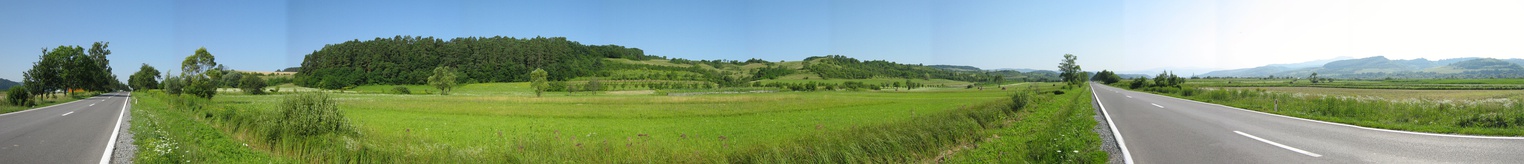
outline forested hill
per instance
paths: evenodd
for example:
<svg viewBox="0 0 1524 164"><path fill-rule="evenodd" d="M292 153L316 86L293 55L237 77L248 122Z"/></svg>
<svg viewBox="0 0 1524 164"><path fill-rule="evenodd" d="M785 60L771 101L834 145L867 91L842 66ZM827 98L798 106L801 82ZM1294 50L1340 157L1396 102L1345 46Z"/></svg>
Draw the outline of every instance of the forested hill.
<svg viewBox="0 0 1524 164"><path fill-rule="evenodd" d="M366 41L354 40L326 46L306 56L294 80L298 85L331 88L370 84L423 84L436 66L452 66L462 73L463 82L493 82L528 81L527 73L538 67L552 73L548 79L561 80L594 74L603 67L601 58L621 58L640 60L657 57L646 56L642 50L614 45L586 45L560 37L513 38L509 37L469 37L446 40L429 37L398 36L391 38L378 38Z"/></svg>
<svg viewBox="0 0 1524 164"><path fill-rule="evenodd" d="M586 45L560 37L513 38L509 37L471 37L446 40L429 37L398 36L363 41L355 40L329 45L306 56L294 79L296 85L333 89L362 85L425 84L435 67L444 66L454 67L461 74L457 80L464 83L493 82L516 82L529 81L528 73L537 68L549 71L549 80L586 82L593 79L639 81L643 83L656 82L725 87L749 85L753 81L799 74L815 74L822 78L831 79L906 78L913 79L945 79L980 83L1016 80L1048 80L1049 75L1034 72L1029 74L1012 71L984 71L968 66L965 70L945 69L915 64L903 64L879 60L864 61L839 55L817 56L796 62L772 62L758 59L742 60L692 60L645 55L642 50L615 45Z"/></svg>
<svg viewBox="0 0 1524 164"><path fill-rule="evenodd" d="M977 71L956 71L920 65L902 64L882 60L862 61L841 55L812 56L805 59L804 69L816 73L823 78L862 79L880 77L922 79L944 79L974 82L997 82L1005 78L987 72L979 73L969 73Z"/></svg>
<svg viewBox="0 0 1524 164"><path fill-rule="evenodd" d="M8 89L13 86L19 86L20 84L20 83L6 79L0 78L0 89Z"/></svg>

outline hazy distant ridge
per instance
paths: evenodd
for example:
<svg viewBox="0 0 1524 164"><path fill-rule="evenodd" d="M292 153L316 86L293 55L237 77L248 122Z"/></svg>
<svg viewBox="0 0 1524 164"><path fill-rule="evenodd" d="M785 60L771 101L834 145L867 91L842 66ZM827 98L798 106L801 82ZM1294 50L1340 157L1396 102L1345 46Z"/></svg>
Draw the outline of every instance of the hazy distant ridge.
<svg viewBox="0 0 1524 164"><path fill-rule="evenodd" d="M1423 58L1404 60L1392 60L1382 56L1377 56L1365 58L1324 61L1316 61L1288 64L1275 64L1250 68L1214 71L1197 76L1224 77L1256 77L1279 76L1304 77L1316 72L1323 77L1346 78L1518 78L1524 76L1524 59L1500 59L1471 57L1434 60L1430 60ZM1304 67L1319 62L1324 63L1320 66Z"/></svg>

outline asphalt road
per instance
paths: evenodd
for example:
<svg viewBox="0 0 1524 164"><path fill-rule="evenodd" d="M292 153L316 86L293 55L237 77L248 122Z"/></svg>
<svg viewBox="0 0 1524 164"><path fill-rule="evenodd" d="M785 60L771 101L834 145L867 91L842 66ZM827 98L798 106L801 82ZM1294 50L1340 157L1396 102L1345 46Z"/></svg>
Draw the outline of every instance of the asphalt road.
<svg viewBox="0 0 1524 164"><path fill-rule="evenodd" d="M73 102L0 115L0 163L100 163L112 136L122 113L126 109L127 93L112 93Z"/></svg>
<svg viewBox="0 0 1524 164"><path fill-rule="evenodd" d="M1093 84L1096 100L1114 124L1126 153L1133 163L1519 163L1524 162L1524 137L1492 137L1423 133L1367 128L1350 125L1295 118L1169 97Z"/></svg>

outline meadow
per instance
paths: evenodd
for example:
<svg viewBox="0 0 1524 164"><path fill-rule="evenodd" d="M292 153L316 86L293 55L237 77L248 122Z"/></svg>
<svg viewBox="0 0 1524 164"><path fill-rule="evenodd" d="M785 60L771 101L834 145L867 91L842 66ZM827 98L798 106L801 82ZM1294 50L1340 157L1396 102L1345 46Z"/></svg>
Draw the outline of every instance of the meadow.
<svg viewBox="0 0 1524 164"><path fill-rule="evenodd" d="M525 83L484 83L463 85L448 96L413 94L379 94L396 86L361 86L347 92L326 93L353 128L352 132L299 137L266 135L277 130L279 106L293 92L280 92L275 95L245 95L226 91L210 101L151 92L135 93L134 115L144 116L134 120L133 132L142 133L139 145L172 145L150 146L146 150L160 150L166 147L196 147L188 152L140 153L140 161L181 161L221 163L223 157L280 161L388 163L616 163L620 162L709 163L795 162L812 163L893 163L932 160L958 145L976 144L999 129L1057 129L1061 127L1094 126L1094 120L1024 119L1042 123L1013 122L1028 115L1050 115L1055 111L1078 117L1089 108L1088 94L1038 95L1043 102L1029 110L1011 110L1011 94L1016 91L957 89L950 88L898 92L862 91L776 92L667 96L655 94L551 94L536 98ZM1097 137L1089 131L1055 131L1057 135ZM1097 142L1085 149L1086 158L1096 158ZM999 132L1003 135L1023 135L1010 132ZM1073 88L1069 93L1086 93ZM1047 102L1052 99L1073 100ZM1065 105L1082 103L1086 106Z"/></svg>
<svg viewBox="0 0 1524 164"><path fill-rule="evenodd" d="M1297 87L1244 87L1219 81L1194 81L1179 89L1169 88L1137 89L1164 95L1276 114L1377 128L1436 133L1509 136L1524 136L1524 93L1519 90L1493 90L1513 86L1516 80L1486 81L1482 79L1460 80L1445 79L1441 80L1404 80L1347 82L1345 86L1368 86L1352 88L1301 85ZM1491 88L1433 88L1432 85L1485 85ZM1480 84L1436 84L1436 83L1462 83ZM1390 88L1386 89L1367 89L1363 88ZM1118 88L1127 88L1124 84Z"/></svg>

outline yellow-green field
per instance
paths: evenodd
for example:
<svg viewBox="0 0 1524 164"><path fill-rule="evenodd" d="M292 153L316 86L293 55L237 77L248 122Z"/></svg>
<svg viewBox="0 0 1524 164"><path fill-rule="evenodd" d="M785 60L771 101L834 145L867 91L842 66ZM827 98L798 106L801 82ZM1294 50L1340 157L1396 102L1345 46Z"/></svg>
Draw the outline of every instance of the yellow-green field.
<svg viewBox="0 0 1524 164"><path fill-rule="evenodd" d="M321 163L340 162L387 162L592 163L645 161L663 163L713 163L774 161L825 162L895 162L918 161L935 158L941 152L956 145L972 143L982 137L987 129L1058 124L1062 122L1022 125L1000 124L1023 115L1008 110L1012 91L952 89L923 90L914 92L848 91L741 93L672 96L612 94L577 95L555 94L535 98L526 83L483 83L462 86L447 96L427 95L373 94L378 90L390 90L393 86L370 86L354 88L359 92L328 93L355 128L356 134L270 142L262 140L261 131L290 92L268 95L223 94L208 102L151 92L133 94L142 103L160 103L134 105L134 115L187 116L207 125L179 123L176 127L210 126L221 130L226 136L274 157ZM169 139L153 140L138 144L174 143L173 136ZM220 155L184 153L177 156L201 157ZM192 158L204 162L229 162L211 158ZM145 126L134 122L135 131L153 129ZM239 158L263 159L265 155L245 155ZM416 92L426 86L406 86ZM163 159L139 156L149 161ZM171 153L151 155L176 156ZM1078 94L1084 90L1069 90Z"/></svg>

